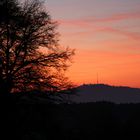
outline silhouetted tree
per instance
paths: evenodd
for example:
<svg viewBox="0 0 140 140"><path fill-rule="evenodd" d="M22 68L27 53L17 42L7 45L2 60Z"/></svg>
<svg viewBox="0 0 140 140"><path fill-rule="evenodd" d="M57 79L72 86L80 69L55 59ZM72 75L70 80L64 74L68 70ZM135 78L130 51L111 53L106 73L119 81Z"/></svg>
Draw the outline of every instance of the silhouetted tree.
<svg viewBox="0 0 140 140"><path fill-rule="evenodd" d="M0 92L4 94L8 93L25 91L24 92L35 90L52 91L56 91L67 88L69 85L66 78L63 74L67 67L67 62L73 54L73 50L67 48L65 49L59 46L58 41L58 34L56 31L57 23L53 21L40 0L29 0L22 2L15 0L0 0Z"/></svg>

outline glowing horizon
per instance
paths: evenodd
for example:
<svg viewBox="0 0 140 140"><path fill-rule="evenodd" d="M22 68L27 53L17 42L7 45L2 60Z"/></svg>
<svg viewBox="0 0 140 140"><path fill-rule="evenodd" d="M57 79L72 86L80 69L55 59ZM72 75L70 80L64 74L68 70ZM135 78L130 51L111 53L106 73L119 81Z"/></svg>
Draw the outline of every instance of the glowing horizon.
<svg viewBox="0 0 140 140"><path fill-rule="evenodd" d="M134 0L133 1L127 0L86 0L88 1L80 0L70 0L72 1L64 0L59 1L55 0L50 0L46 1L48 9L54 20L58 21L59 25L58 30L61 34L60 41L61 46L70 46L70 48L76 49L76 54L73 59L74 62L67 72L68 77L76 84L89 83L96 83L97 79L97 72L99 76L99 82L114 85L121 85L133 87L140 87L140 25L140 9L139 11L140 4L140 0Z"/></svg>

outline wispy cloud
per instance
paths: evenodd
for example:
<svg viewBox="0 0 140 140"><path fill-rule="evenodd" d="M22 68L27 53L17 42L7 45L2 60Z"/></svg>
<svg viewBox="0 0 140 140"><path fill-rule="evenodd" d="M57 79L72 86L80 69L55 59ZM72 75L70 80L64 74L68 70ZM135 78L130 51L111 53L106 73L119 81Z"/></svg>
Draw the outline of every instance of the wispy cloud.
<svg viewBox="0 0 140 140"><path fill-rule="evenodd" d="M137 12L133 13L124 13L113 15L109 17L103 18L97 18L89 17L89 19L86 19L87 21L92 22L111 22L123 20L132 19L140 19L140 12Z"/></svg>
<svg viewBox="0 0 140 140"><path fill-rule="evenodd" d="M109 27L104 27L97 30L99 33L99 31L103 32L107 32L116 34L128 37L129 38L136 40L139 40L140 38L140 33L136 32L138 33L134 32L126 31L113 28Z"/></svg>
<svg viewBox="0 0 140 140"><path fill-rule="evenodd" d="M140 12L136 12L134 13L123 13L110 16L111 17L100 18L92 16L93 17L87 17L82 19L78 19L66 20L65 19L61 20L58 19L58 22L66 25L81 26L89 25L94 23L105 22L112 22L124 20L131 19L140 19Z"/></svg>
<svg viewBox="0 0 140 140"><path fill-rule="evenodd" d="M112 35L114 34L120 36L118 37L123 37L123 36L129 39L138 40L136 41L140 40L140 32L134 32L123 30L110 27L99 27L97 28L85 31L76 31L68 33L64 33L67 35L70 35L74 37L75 36L83 37L92 36L93 38L93 35L96 36L96 33L102 33L100 32L106 33L110 33Z"/></svg>
<svg viewBox="0 0 140 140"><path fill-rule="evenodd" d="M102 32L107 33L122 35L135 40L139 40L140 38L140 31L134 32L132 32L128 30L124 30L123 28L119 28L118 26L114 27L109 24L104 24L109 22L116 23L116 25L119 25L115 22L120 21L124 21L128 19L132 19L132 20L136 19L140 19L140 14L139 12L137 13L125 13L114 15L110 17L103 18L89 17L84 19L70 20L58 20L62 25L63 26L67 26L71 27L72 30L73 28L73 32L70 32L70 34L78 36L88 36L94 33ZM77 29L81 29L83 30L78 30L77 32ZM103 23L103 24L99 24L99 23ZM125 28L126 29L127 29L126 25ZM66 31L67 33L67 30Z"/></svg>

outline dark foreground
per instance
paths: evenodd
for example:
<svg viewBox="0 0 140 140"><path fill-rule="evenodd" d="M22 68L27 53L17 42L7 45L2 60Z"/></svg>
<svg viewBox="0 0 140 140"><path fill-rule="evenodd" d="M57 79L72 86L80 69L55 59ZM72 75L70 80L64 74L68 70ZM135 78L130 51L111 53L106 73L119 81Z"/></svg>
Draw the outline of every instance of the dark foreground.
<svg viewBox="0 0 140 140"><path fill-rule="evenodd" d="M112 103L102 102L97 103L79 104L70 104L72 105L65 104L57 105L37 104L24 104L4 106L1 105L1 118L0 122L1 126L1 133L0 137L4 136L4 140L5 139L10 136L10 139L27 140L51 140L55 139L76 140L80 139L81 140L88 140L100 137L109 138L123 138L121 137L128 138L133 137L140 136L140 104L125 104L117 105Z"/></svg>

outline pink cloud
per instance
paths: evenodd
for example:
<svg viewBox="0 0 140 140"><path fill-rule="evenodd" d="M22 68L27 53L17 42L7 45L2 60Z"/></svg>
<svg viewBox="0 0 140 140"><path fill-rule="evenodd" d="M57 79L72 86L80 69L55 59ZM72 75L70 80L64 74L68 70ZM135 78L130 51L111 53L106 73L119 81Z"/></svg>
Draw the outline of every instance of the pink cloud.
<svg viewBox="0 0 140 140"><path fill-rule="evenodd" d="M94 16L83 19L71 20L59 20L58 18L58 22L69 26L71 25L74 26L84 26L84 27L91 24L101 22L111 22L123 20L132 19L140 19L140 12L136 12L138 13L125 13L113 15L109 17L103 18L98 18L94 17Z"/></svg>
<svg viewBox="0 0 140 140"><path fill-rule="evenodd" d="M140 33L138 33L126 31L121 30L109 27L103 27L103 28L96 30L99 31L106 32L113 33L121 35L126 36L129 38L136 40L139 40L140 38Z"/></svg>
<svg viewBox="0 0 140 140"><path fill-rule="evenodd" d="M103 18L90 18L90 16L88 20L87 18L87 22L89 19L89 21L94 22L111 22L123 20L132 19L140 19L140 13L124 13L120 14L112 15L111 17Z"/></svg>
<svg viewBox="0 0 140 140"><path fill-rule="evenodd" d="M117 29L112 27L108 27L100 25L97 24L99 23L114 22L121 21L129 19L140 19L140 14L139 12L137 13L125 13L114 15L110 17L104 18L89 17L89 18L73 20L58 20L59 23L62 24L62 27L67 26L68 26L73 30L70 34L78 36L87 36L95 34L93 33L102 32L106 32L120 35L125 36L132 39L137 40L139 40L140 38L140 34L138 31L137 33L135 32L128 31L121 29ZM77 29L84 29L84 31L77 31ZM76 28L76 29L74 28L75 26ZM65 31L68 32L70 31Z"/></svg>
<svg viewBox="0 0 140 140"><path fill-rule="evenodd" d="M96 35L96 33L102 32L107 33L120 35L126 37L130 39L136 40L140 40L140 33L138 32L133 32L124 30L118 29L111 27L98 27L96 25L94 29L92 29L84 31L76 31L68 33L67 34L67 35L78 36L83 36L83 37L87 36Z"/></svg>
<svg viewBox="0 0 140 140"><path fill-rule="evenodd" d="M58 20L60 19L56 20L59 21L57 22L66 26L74 26L83 27L87 27L88 24L89 26L89 22L81 19L77 20Z"/></svg>

